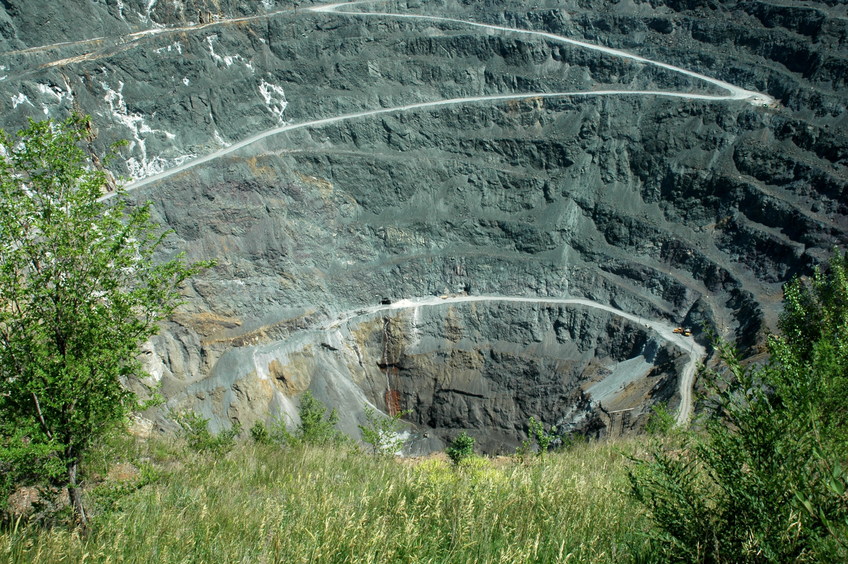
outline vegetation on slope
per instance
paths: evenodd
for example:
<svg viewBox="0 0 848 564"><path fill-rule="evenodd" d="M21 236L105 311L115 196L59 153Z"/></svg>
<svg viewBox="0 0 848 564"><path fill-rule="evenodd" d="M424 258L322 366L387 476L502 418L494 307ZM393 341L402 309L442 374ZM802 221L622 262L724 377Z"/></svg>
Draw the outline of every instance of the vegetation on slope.
<svg viewBox="0 0 848 564"><path fill-rule="evenodd" d="M13 138L0 129L0 509L8 493L22 483L47 484L68 489L78 521L84 525L87 519L79 484L79 465L87 450L103 433L123 421L140 403L126 386L128 379L141 375L141 364L135 359L140 345L158 330L157 322L170 316L180 300L179 285L209 262L187 266L180 256L167 261L152 261L163 239L162 230L152 221L148 204L131 209L119 200L110 206L100 200L110 180L83 148L93 140L89 119L75 115L63 122L32 122Z"/></svg>
<svg viewBox="0 0 848 564"><path fill-rule="evenodd" d="M526 462L469 458L455 467L443 457L403 461L383 456L369 456L354 448L300 446L282 449L274 445L241 443L225 456L210 451L194 452L157 442L141 442L104 449L88 468L109 477L90 493L99 510L86 535L60 527L50 529L11 524L0 534L0 553L11 562L80 562L86 554L89 561L168 562L515 562L621 562L641 540L646 525L636 504L626 496L626 461L619 450L634 454L638 443L584 444L565 452Z"/></svg>
<svg viewBox="0 0 848 564"><path fill-rule="evenodd" d="M655 448L651 458L640 461L631 473L632 493L648 508L655 523L652 552L672 561L703 562L848 561L848 400L848 255L836 253L827 272L816 271L811 280L795 280L785 290L785 310L780 320L781 335L769 339L770 362L761 366L745 367L728 345L722 343L718 349L727 371L710 375L714 394L699 431L682 435L671 448L666 444Z"/></svg>
<svg viewBox="0 0 848 564"><path fill-rule="evenodd" d="M413 462L365 455L334 429L335 415L309 395L304 395L297 430L251 428L255 443L233 446L238 429L219 437L207 433L205 420L187 413L179 420L188 439L181 450L156 441L135 441L118 432L119 445L91 446L121 424L137 402L121 381L139 370L133 355L139 342L155 331L155 321L173 311L179 296L174 288L201 265L186 268L179 259L157 266L149 259L159 243L145 206L124 216L121 206L106 209L98 200L105 178L88 167L78 145L84 137L83 122L72 120L62 124L32 124L18 145L0 132L0 240L0 487L0 503L19 504L20 513L3 511L0 553L11 562L111 561L154 562L328 562L347 561L460 562L645 561L744 562L848 560L848 339L848 255L836 253L828 270L788 285L780 335L769 339L770 361L763 366L746 367L725 343L717 347L726 370L709 376L713 387L710 407L694 431L675 431L641 454L637 442L572 446L554 455L496 461L474 457L471 437L459 436L448 451L453 465L438 457ZM86 525L80 469L88 478L93 520L88 528L45 527L68 522L66 511ZM370 442L378 452L394 452L385 429L375 420ZM38 500L59 507L45 510L5 492L25 493L28 482L40 488ZM553 438L533 419L530 430L542 455ZM69 501L50 496L65 489Z"/></svg>

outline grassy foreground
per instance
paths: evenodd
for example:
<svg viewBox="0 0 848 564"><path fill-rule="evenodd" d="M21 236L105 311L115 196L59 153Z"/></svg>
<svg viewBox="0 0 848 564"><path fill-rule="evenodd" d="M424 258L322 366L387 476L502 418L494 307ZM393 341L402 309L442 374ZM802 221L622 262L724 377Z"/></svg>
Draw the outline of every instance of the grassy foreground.
<svg viewBox="0 0 848 564"><path fill-rule="evenodd" d="M625 455L639 448L636 441L579 445L565 452L521 463L510 459L471 459L456 469L446 459L401 460L367 455L355 450L305 447L285 450L272 446L241 444L226 455L194 453L159 443L134 444L118 457L134 464L115 464L114 452L104 453L100 466L104 481L89 493L90 502L99 512L86 536L63 527L46 528L13 523L0 532L0 560L15 562L228 562L624 562L645 546L642 533L649 526L639 507L625 494L627 486Z"/></svg>

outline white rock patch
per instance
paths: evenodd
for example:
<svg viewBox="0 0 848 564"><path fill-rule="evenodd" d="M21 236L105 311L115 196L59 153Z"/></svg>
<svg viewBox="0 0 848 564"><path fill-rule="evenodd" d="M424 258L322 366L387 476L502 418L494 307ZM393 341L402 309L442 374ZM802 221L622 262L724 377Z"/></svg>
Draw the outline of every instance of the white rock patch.
<svg viewBox="0 0 848 564"><path fill-rule="evenodd" d="M27 96L22 93L19 93L11 97L12 104L14 109L21 105L25 103L29 105L34 107L34 106Z"/></svg>
<svg viewBox="0 0 848 564"><path fill-rule="evenodd" d="M255 71L252 63L238 54L234 55L220 55L215 52L215 44L218 40L218 34L206 36L206 41L208 45L210 54L213 60L219 65L223 65L228 68L238 61L253 72Z"/></svg>
<svg viewBox="0 0 848 564"><path fill-rule="evenodd" d="M218 130L215 130L213 136L214 139L217 144L222 147L229 147L231 144L224 139Z"/></svg>
<svg viewBox="0 0 848 564"><path fill-rule="evenodd" d="M135 180L162 172L169 168L180 165L197 156L193 154L185 155L170 159L166 159L159 156L149 157L146 145L146 136L152 134L164 136L168 140L174 139L175 135L165 130L153 129L146 123L143 115L129 111L123 93L124 82L119 82L117 90L113 89L106 83L102 81L101 86L106 92L104 99L108 104L113 120L123 125L130 131L129 150L135 154L126 161L130 177Z"/></svg>
<svg viewBox="0 0 848 564"><path fill-rule="evenodd" d="M284 121L283 114L288 104L282 87L262 80L259 86L259 91L268 110L271 114L276 116L278 123L282 124L286 122Z"/></svg>
<svg viewBox="0 0 848 564"><path fill-rule="evenodd" d="M182 55L182 45L178 42L174 42L174 43L165 47L158 48L153 51L158 54L170 53L174 50L177 54Z"/></svg>

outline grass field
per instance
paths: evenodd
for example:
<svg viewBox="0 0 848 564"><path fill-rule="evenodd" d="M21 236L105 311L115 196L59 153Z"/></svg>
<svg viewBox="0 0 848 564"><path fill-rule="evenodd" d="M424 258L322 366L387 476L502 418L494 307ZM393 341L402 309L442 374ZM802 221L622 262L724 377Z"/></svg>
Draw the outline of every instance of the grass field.
<svg viewBox="0 0 848 564"><path fill-rule="evenodd" d="M0 534L0 559L12 562L205 562L210 563L261 562L623 562L644 547L643 531L649 526L638 507L627 495L626 454L640 448L636 441L576 445L567 451L529 460L473 458L456 467L443 457L400 459L373 456L348 448L288 448L244 443L225 454L194 453L177 444L138 442L104 450L89 466L90 475L100 480L89 492L89 503L97 514L86 536L62 526L47 528L11 522Z"/></svg>

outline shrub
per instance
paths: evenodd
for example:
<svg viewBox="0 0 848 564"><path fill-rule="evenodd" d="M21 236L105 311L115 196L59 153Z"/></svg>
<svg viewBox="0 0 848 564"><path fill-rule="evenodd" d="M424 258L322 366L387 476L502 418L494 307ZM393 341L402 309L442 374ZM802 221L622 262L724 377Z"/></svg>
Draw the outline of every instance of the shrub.
<svg viewBox="0 0 848 564"><path fill-rule="evenodd" d="M257 421L250 429L250 435L254 442L260 444L269 444L271 441L271 434L269 431L267 426L261 421Z"/></svg>
<svg viewBox="0 0 848 564"><path fill-rule="evenodd" d="M475 439L467 434L466 432L463 432L453 439L450 445L446 448L446 453L453 463L458 465L462 461L474 456L474 451Z"/></svg>
<svg viewBox="0 0 848 564"><path fill-rule="evenodd" d="M535 452L535 456L544 458L547 453L555 449L564 449L569 448L575 444L576 440L573 435L565 434L560 434L556 426L552 426L546 431L544 423L532 416L528 422L528 438L522 441L520 446L516 448L514 457L520 462L525 462L531 454Z"/></svg>
<svg viewBox="0 0 848 564"><path fill-rule="evenodd" d="M546 431L542 422L535 419L535 417L531 417L528 423L529 427L528 435L535 441L537 449L537 455L544 456L555 442L560 441L556 426L551 426L550 431Z"/></svg>
<svg viewBox="0 0 848 564"><path fill-rule="evenodd" d="M229 429L215 434L210 431L208 427L209 420L193 412L183 412L173 417L181 429L181 435L187 442L189 448L198 452L208 451L218 453L227 452L234 446L235 440L241 432L241 427L237 422Z"/></svg>
<svg viewBox="0 0 848 564"><path fill-rule="evenodd" d="M647 434L653 436L667 435L675 428L676 422L674 414L669 411L666 403L657 403L652 406L650 415L645 427Z"/></svg>
<svg viewBox="0 0 848 564"><path fill-rule="evenodd" d="M347 442L348 438L334 427L338 421L338 414L334 408L327 414L327 408L322 402L314 397L308 389L301 397L299 405L300 422L293 433L288 430L283 420L278 421L275 428L271 433L273 439L291 446L311 445L316 446L334 444L338 445Z"/></svg>
<svg viewBox="0 0 848 564"><path fill-rule="evenodd" d="M848 561L848 498L845 494L848 478L841 464L847 459L846 425L848 354L848 256L835 255L827 274L817 271L810 283L795 281L786 287L786 310L779 323L785 337L775 336L769 340L770 363L757 367L744 367L727 343L716 344L725 371L706 375L714 394L702 434L686 433L672 443L654 445L650 458L637 461L630 473L632 495L647 507L655 523L654 548L668 559L696 562L821 561Z"/></svg>
<svg viewBox="0 0 848 564"><path fill-rule="evenodd" d="M374 454L383 455L393 455L398 453L403 447L406 441L400 434L403 429L402 417L412 411L404 411L393 416L384 416L369 406L365 406L364 411L367 425L359 425L363 442L370 445Z"/></svg>

